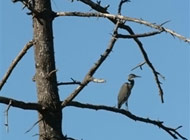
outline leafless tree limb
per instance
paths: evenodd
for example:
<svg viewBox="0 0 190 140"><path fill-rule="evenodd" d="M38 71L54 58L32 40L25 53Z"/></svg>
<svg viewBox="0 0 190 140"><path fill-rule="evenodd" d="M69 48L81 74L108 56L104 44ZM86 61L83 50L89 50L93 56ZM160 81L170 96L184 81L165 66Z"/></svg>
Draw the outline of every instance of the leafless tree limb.
<svg viewBox="0 0 190 140"><path fill-rule="evenodd" d="M32 110L41 111L42 110L42 106L40 104L34 103L28 103L21 101L10 98L0 96L0 103L7 104L8 106L11 100L11 106L16 107L22 109L28 110Z"/></svg>
<svg viewBox="0 0 190 140"><path fill-rule="evenodd" d="M89 13L79 12L59 12L55 13L55 15L56 17L61 16L71 16L88 17L102 17L107 18L113 21L120 19L118 20L120 20L133 22L145 25L152 28L156 29L162 32L163 32L163 31L168 33L175 37L179 38L179 39L184 41L185 42L190 43L190 39L183 36L177 33L176 32L161 26L162 25L156 25L158 24L151 23L142 19L134 18L129 17L121 15L115 15L107 13L99 13L93 12Z"/></svg>
<svg viewBox="0 0 190 140"><path fill-rule="evenodd" d="M147 37L156 35L161 33L162 32L164 31L153 31L155 32L151 32L140 34L128 35L118 34L117 37L120 38L128 38L126 39L134 38Z"/></svg>
<svg viewBox="0 0 190 140"><path fill-rule="evenodd" d="M6 82L11 73L17 64L22 58L26 53L30 47L31 48L33 45L33 40L32 40L28 42L20 52L18 55L13 61L8 69L0 83L0 91Z"/></svg>
<svg viewBox="0 0 190 140"><path fill-rule="evenodd" d="M111 15L107 10L103 8L99 5L93 4L95 3L90 0L79 0L82 2L88 5L95 10L102 13L100 14L104 14L101 16L104 17L104 16L109 19L109 20L115 24L116 24L118 18L125 21L132 21L149 26L153 28L157 29L161 31L166 31L161 25L166 24L164 23L160 25L153 24L152 24L148 22L141 19L132 18L119 15ZM155 69L151 62L150 61L146 52L143 47L143 45L139 39L137 38L133 38L134 40L137 44L143 56L145 61L152 71L153 74L155 78L155 81L157 85L159 92L159 94L161 98L161 102L164 103L163 95L163 91L160 84L161 83L158 78L158 73ZM124 24L120 24L119 27L120 28L124 29L130 33L130 35L135 35L131 27ZM108 16L106 17L106 15L110 15ZM183 39L183 36L182 37ZM190 42L190 39L189 40Z"/></svg>
<svg viewBox="0 0 190 140"><path fill-rule="evenodd" d="M137 116L126 110L122 109L120 109L113 107L102 105L100 105L86 104L74 101L71 102L66 105L68 106L72 106L80 108L90 109L95 110L103 110L110 111L115 113L119 113L126 116L127 117L135 121L137 121L150 124L157 126L168 133L170 135L175 139L182 138L180 139L186 140L188 139L184 137L176 131L178 130L176 129L175 129L165 126L163 121L148 119L150 118L145 118ZM178 128L182 127L180 126L181 127L176 127Z"/></svg>
<svg viewBox="0 0 190 140"><path fill-rule="evenodd" d="M122 5L127 2L130 2L130 0L120 0L120 2L118 8L118 14L121 15L121 13Z"/></svg>
<svg viewBox="0 0 190 140"><path fill-rule="evenodd" d="M62 105L62 107L66 106L66 104L73 100L79 93L91 80L93 76L96 71L108 56L112 50L117 39L115 36L116 36L117 32L120 22L121 21L118 21L115 27L112 38L111 39L107 49L105 51L100 57L94 65L93 67L92 65L92 67L86 75L85 77L79 86L64 100L61 105Z"/></svg>
<svg viewBox="0 0 190 140"><path fill-rule="evenodd" d="M44 119L42 118L40 119L33 124L31 128L30 128L24 133L27 133L31 131L34 127L35 126L41 121Z"/></svg>
<svg viewBox="0 0 190 140"><path fill-rule="evenodd" d="M165 28L162 27L158 25L154 24L152 24L148 22L142 20L142 21L138 19L138 20L134 18L132 18L121 16L120 18L120 15L113 15L105 13L89 13L73 12L60 12L62 13L57 13L57 15L68 16L86 16L88 17L93 16L100 17L98 16L106 17L111 20L111 21L115 23L116 20L118 19L132 21L134 20L135 22L138 21L143 24L153 26L151 27L155 27L155 29L157 29L161 31L166 31ZM158 77L157 72L154 67L150 61L146 52L143 47L142 43L140 41L137 37L135 37L133 38L138 45L139 48L145 60L145 61L152 71L155 78L155 81L157 85L159 92L159 94L161 98L161 102L164 103L164 102L163 93L164 95L162 88L160 84L162 82L160 82ZM120 27L127 30L131 35L135 35L135 34L131 28L130 27L123 24L121 25L120 26Z"/></svg>
<svg viewBox="0 0 190 140"><path fill-rule="evenodd" d="M10 100L6 110L5 111L5 123L6 131L9 132L9 128L8 117L8 112L12 103L12 100Z"/></svg>
<svg viewBox="0 0 190 140"><path fill-rule="evenodd" d="M79 85L82 83L79 81L77 81L72 78L71 77L72 82L60 82L57 84L58 86L63 85L77 85L75 84Z"/></svg>
<svg viewBox="0 0 190 140"><path fill-rule="evenodd" d="M76 82L78 81L74 82L60 82L57 84L58 86L65 85L80 85L82 83L80 82Z"/></svg>
<svg viewBox="0 0 190 140"><path fill-rule="evenodd" d="M146 62L142 62L138 64L138 65L131 69L131 71L135 70L136 68L140 67L140 68L142 71L142 67L145 63L146 65Z"/></svg>

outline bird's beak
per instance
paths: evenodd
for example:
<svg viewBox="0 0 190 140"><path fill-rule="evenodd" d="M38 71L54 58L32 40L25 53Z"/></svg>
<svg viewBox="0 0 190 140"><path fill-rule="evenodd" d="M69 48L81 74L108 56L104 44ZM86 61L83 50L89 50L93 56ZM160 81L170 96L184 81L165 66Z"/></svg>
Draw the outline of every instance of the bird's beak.
<svg viewBox="0 0 190 140"><path fill-rule="evenodd" d="M135 78L141 78L141 76L135 75Z"/></svg>

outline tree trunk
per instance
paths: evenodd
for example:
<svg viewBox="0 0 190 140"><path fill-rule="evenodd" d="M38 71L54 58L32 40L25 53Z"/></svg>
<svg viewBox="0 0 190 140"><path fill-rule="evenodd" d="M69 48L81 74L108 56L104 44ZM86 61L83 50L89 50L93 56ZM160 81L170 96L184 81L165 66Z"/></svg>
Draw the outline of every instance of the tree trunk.
<svg viewBox="0 0 190 140"><path fill-rule="evenodd" d="M63 140L65 139L62 133L62 112L60 104L60 101L58 93L56 74L55 61L54 57L53 34L52 24L53 18L53 13L51 9L51 4L50 0L34 0L33 24L34 32L34 37L35 45L34 43L35 57L35 63L36 71L35 78L37 89L38 99L38 103L42 105L44 110L40 112L39 113L39 120L41 120L39 123L39 140Z"/></svg>

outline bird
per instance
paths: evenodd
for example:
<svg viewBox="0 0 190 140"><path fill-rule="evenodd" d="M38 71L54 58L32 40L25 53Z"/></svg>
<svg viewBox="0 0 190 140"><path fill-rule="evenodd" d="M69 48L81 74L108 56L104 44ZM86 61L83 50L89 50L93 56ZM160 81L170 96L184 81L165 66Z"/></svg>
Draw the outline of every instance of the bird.
<svg viewBox="0 0 190 140"><path fill-rule="evenodd" d="M134 74L129 74L128 77L128 82L126 82L121 86L118 96L118 108L120 109L123 104L126 103L126 107L128 108L128 99L131 93L131 91L133 87L135 82L134 83L134 78L139 78L142 76L138 76Z"/></svg>

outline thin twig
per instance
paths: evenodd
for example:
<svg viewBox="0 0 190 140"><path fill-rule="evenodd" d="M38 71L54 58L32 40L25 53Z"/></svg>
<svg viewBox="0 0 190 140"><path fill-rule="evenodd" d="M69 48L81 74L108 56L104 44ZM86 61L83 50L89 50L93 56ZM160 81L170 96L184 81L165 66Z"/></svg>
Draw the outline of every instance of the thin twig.
<svg viewBox="0 0 190 140"><path fill-rule="evenodd" d="M82 83L80 82L60 82L56 84L58 85L56 86L67 85L80 85Z"/></svg>
<svg viewBox="0 0 190 140"><path fill-rule="evenodd" d="M39 122L43 120L43 118L40 119L34 123L31 127L32 128L30 128L24 133L27 133L31 131Z"/></svg>
<svg viewBox="0 0 190 140"><path fill-rule="evenodd" d="M137 116L126 110L122 109L120 109L113 107L102 105L100 105L86 104L74 101L71 102L66 105L68 106L72 106L80 108L90 109L98 111L96 110L104 110L116 113L119 113L135 121L137 121L150 124L157 126L168 133L170 135L175 139L181 138L181 139L186 140L188 139L182 136L182 135L177 132L177 130L179 127L176 129L175 129L165 126L163 121L155 120L153 120L149 118L145 118Z"/></svg>
<svg viewBox="0 0 190 140"><path fill-rule="evenodd" d="M13 61L9 67L3 78L0 83L0 91L6 82L8 78L17 64L22 58L26 53L30 47L31 48L33 45L33 40L32 40L28 42L24 47Z"/></svg>
<svg viewBox="0 0 190 140"><path fill-rule="evenodd" d="M130 2L130 0L120 0L120 2L118 8L118 14L121 15L121 13L122 5L127 2Z"/></svg>
<svg viewBox="0 0 190 140"><path fill-rule="evenodd" d="M6 110L5 111L5 124L4 124L6 128L6 131L9 132L9 128L8 117L8 112L11 106L12 102L12 100L9 100L9 103Z"/></svg>
<svg viewBox="0 0 190 140"><path fill-rule="evenodd" d="M136 68L140 67L141 71L142 70L142 66L147 63L145 62L141 62L143 63L139 63L138 65L131 69L131 71L135 70Z"/></svg>
<svg viewBox="0 0 190 140"><path fill-rule="evenodd" d="M83 80L79 86L64 100L61 104L62 107L66 106L66 104L73 100L79 93L91 80L91 79L96 71L105 60L111 52L113 48L115 43L117 40L117 38L115 37L117 33L118 28L120 23L120 22L119 20L115 26L115 30L114 28L113 34L107 49L104 52L97 61L88 72Z"/></svg>
<svg viewBox="0 0 190 140"><path fill-rule="evenodd" d="M56 69L54 70L52 70L52 71L48 73L47 78L50 78L52 75L53 74L57 72L59 70Z"/></svg>
<svg viewBox="0 0 190 140"><path fill-rule="evenodd" d="M77 81L72 78L70 79L74 82L61 82L57 83L58 86L63 85L80 85L82 83L79 81Z"/></svg>

